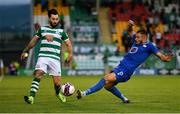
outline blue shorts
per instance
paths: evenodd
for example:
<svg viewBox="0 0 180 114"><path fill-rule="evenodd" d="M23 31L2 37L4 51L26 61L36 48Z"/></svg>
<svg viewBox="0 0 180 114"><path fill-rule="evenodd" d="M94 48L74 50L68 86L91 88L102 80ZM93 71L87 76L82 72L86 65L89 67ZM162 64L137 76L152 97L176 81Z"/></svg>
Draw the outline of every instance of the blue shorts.
<svg viewBox="0 0 180 114"><path fill-rule="evenodd" d="M128 71L127 69L120 65L117 66L117 67L113 69L114 74L115 72L116 78L116 83L115 81L116 84L119 83L128 81L133 73L133 72Z"/></svg>

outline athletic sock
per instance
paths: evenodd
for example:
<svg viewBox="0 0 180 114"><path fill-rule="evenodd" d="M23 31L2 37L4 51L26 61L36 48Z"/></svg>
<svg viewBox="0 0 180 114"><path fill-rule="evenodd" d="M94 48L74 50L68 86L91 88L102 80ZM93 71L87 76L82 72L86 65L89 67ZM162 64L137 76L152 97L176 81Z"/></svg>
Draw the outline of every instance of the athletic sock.
<svg viewBox="0 0 180 114"><path fill-rule="evenodd" d="M34 78L31 85L30 92L30 96L35 97L37 90L38 92L39 86L40 79L36 78Z"/></svg>
<svg viewBox="0 0 180 114"><path fill-rule="evenodd" d="M54 83L54 87L56 95L58 95L60 91L60 85L55 85Z"/></svg>
<svg viewBox="0 0 180 114"><path fill-rule="evenodd" d="M101 79L98 83L86 90L82 92L84 95L84 96L87 95L91 94L98 91L103 88L105 84L105 80L103 79Z"/></svg>
<svg viewBox="0 0 180 114"><path fill-rule="evenodd" d="M128 99L125 97L124 96L115 86L109 89L105 89L107 90L122 100L123 101Z"/></svg>

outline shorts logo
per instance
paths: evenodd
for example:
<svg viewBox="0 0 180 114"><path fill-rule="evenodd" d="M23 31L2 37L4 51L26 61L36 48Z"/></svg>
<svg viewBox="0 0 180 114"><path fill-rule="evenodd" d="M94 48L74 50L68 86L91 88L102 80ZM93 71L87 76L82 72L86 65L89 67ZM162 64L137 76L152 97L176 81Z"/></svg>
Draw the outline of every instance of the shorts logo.
<svg viewBox="0 0 180 114"><path fill-rule="evenodd" d="M138 47L133 47L130 49L130 53L136 53L138 51Z"/></svg>
<svg viewBox="0 0 180 114"><path fill-rule="evenodd" d="M121 72L117 73L117 74L122 76L123 74L122 70Z"/></svg>

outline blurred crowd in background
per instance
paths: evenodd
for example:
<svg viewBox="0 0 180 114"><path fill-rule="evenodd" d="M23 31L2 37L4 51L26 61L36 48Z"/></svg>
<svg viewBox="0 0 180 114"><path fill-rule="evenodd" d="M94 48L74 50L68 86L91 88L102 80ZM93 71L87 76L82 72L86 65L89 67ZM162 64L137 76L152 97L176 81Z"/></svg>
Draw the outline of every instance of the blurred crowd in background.
<svg viewBox="0 0 180 114"><path fill-rule="evenodd" d="M60 23L59 27L67 31L73 43L74 63L71 68L77 70L87 69L94 70L101 70L106 69L106 66L114 67L118 63L121 58L130 48L132 44L131 38L134 33L138 30L144 28L147 30L148 36L149 41L153 42L161 51L172 52L175 54L174 60L170 63L167 64L157 61L156 58L152 57L143 65L140 67L145 68L164 68L171 69L180 68L179 49L180 51L180 9L178 0L108 0L102 1L104 0L33 0L33 2L29 4L31 6L33 3L33 12L28 14L32 16L32 18L22 24L24 28L18 29L18 27L12 27L4 32L4 27L2 30L0 27L0 34L2 57L0 57L4 62L4 66L5 66L10 70L5 73L17 75L17 70L26 67L32 69L34 64L29 63L29 67L23 60L23 62L19 60L19 55L27 43L33 35L36 30L41 26L47 25L48 23L47 11L52 8L58 9L60 16ZM31 60L29 62L35 63L34 62L37 57L38 49L39 44L34 49L35 53L31 55ZM134 21L134 27L129 27L129 20ZM13 74L10 69L16 69ZM66 68L68 69L65 64L61 64ZM66 54L66 49L62 51ZM11 45L10 47L6 45ZM29 6L25 6L26 8Z"/></svg>

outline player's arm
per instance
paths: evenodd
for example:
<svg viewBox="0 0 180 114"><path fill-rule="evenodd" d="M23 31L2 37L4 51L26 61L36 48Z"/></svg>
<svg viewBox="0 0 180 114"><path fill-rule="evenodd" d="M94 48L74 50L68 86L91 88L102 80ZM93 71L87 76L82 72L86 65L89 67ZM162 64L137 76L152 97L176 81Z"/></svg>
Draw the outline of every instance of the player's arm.
<svg viewBox="0 0 180 114"><path fill-rule="evenodd" d="M131 37L131 38L134 44L136 36L136 35L133 29L134 24L135 25L134 21L130 20L128 22L127 31Z"/></svg>
<svg viewBox="0 0 180 114"><path fill-rule="evenodd" d="M61 34L62 38L63 42L64 41L67 48L68 54L69 55L67 61L69 63L71 63L73 58L72 44L69 38L67 33L63 31Z"/></svg>
<svg viewBox="0 0 180 114"><path fill-rule="evenodd" d="M167 55L160 52L157 52L156 56L162 61L167 62L171 61L171 60L173 56L173 54L172 53L168 54Z"/></svg>
<svg viewBox="0 0 180 114"><path fill-rule="evenodd" d="M36 36L34 36L28 44L23 51L21 55L21 60L25 59L26 58L27 58L29 50L35 46L39 38Z"/></svg>
<svg viewBox="0 0 180 114"><path fill-rule="evenodd" d="M155 45L151 44L150 46L149 44L149 48L151 52L155 55L162 61L167 62L171 61L172 57L173 57L173 53L171 52L170 52L167 54L165 54L159 51Z"/></svg>
<svg viewBox="0 0 180 114"><path fill-rule="evenodd" d="M71 63L73 58L72 45L71 41L68 39L66 41L65 39L65 44L67 48L67 50L69 54L67 61L69 63Z"/></svg>

